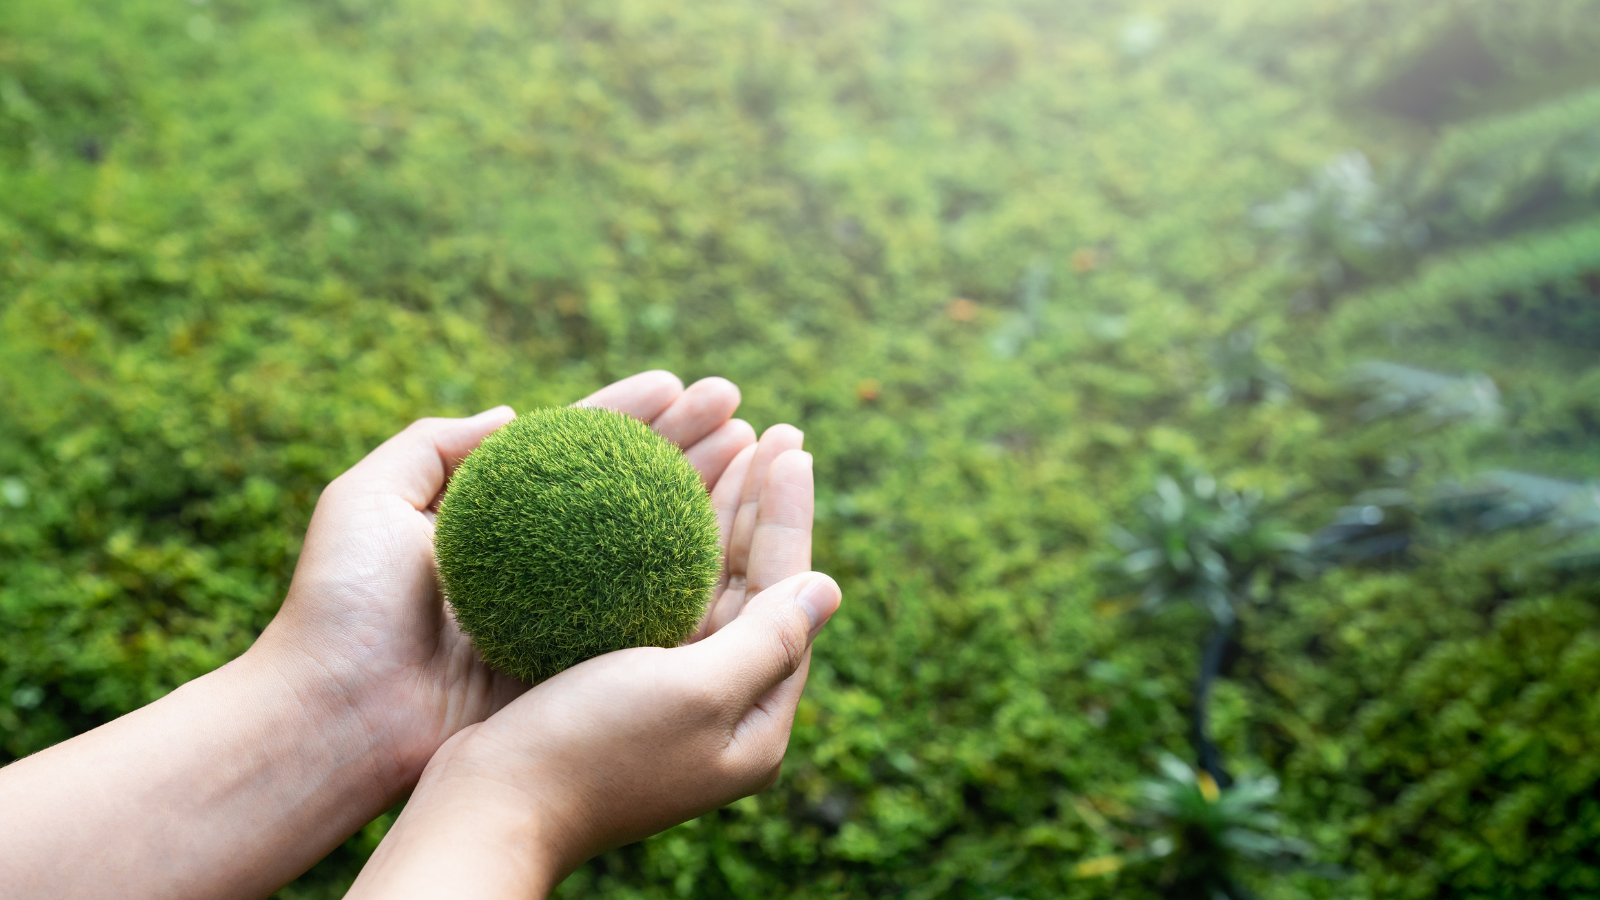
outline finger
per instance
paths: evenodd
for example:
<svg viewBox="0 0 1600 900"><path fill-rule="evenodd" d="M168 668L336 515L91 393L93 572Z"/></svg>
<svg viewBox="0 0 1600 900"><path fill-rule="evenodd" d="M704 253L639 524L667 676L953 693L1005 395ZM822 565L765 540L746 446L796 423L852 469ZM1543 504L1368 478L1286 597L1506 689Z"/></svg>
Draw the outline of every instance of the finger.
<svg viewBox="0 0 1600 900"><path fill-rule="evenodd" d="M753 706L782 682L796 673L806 660L811 641L841 603L841 592L833 579L820 573L807 572L788 578L756 596L734 621L689 649L703 656L708 675L723 683L738 701Z"/></svg>
<svg viewBox="0 0 1600 900"><path fill-rule="evenodd" d="M770 467L757 507L746 569L746 594L755 594L791 576L810 570L814 506L813 461L810 454L800 450L789 450L780 455Z"/></svg>
<svg viewBox="0 0 1600 900"><path fill-rule="evenodd" d="M672 373L661 370L652 370L628 377L599 390L573 405L609 409L627 414L647 422L652 422L673 404L684 391L681 381Z"/></svg>
<svg viewBox="0 0 1600 900"><path fill-rule="evenodd" d="M735 457L748 447L752 447L756 442L755 430L744 420L733 418L685 450L685 456L700 475L708 490L714 490Z"/></svg>
<svg viewBox="0 0 1600 900"><path fill-rule="evenodd" d="M810 568L811 532L814 509L811 455L799 450L786 450L769 465L757 503L741 506L734 527L733 543L727 554L730 561L725 583L707 617L704 632L713 633L738 616L746 599L781 580ZM742 572L733 568L735 556L741 560ZM753 478L753 473L746 476L745 487L747 491Z"/></svg>
<svg viewBox="0 0 1600 900"><path fill-rule="evenodd" d="M652 427L665 438L683 448L692 446L727 422L740 403L740 392L732 382L720 377L711 377L697 381L681 393L668 408L652 421Z"/></svg>
<svg viewBox="0 0 1600 900"><path fill-rule="evenodd" d="M427 418L418 420L374 450L338 479L338 483L365 491L398 494L418 510L426 509L437 496L456 467L488 435L514 418L515 414L509 406L499 406L468 418Z"/></svg>
<svg viewBox="0 0 1600 900"><path fill-rule="evenodd" d="M725 469L711 492L711 502L716 515L720 544L722 550L718 581L712 593L712 600L693 633L686 643L698 641L710 633L710 625L717 610L729 593L728 548L734 522L743 492L743 486L758 446L754 444L748 444L738 452ZM737 600L740 606L743 602L743 580L741 576Z"/></svg>
<svg viewBox="0 0 1600 900"><path fill-rule="evenodd" d="M731 530L727 554L727 566L730 578L743 578L747 566L760 495L765 485L768 470L775 459L786 451L799 449L803 443L803 433L791 425L781 424L770 427L762 436L743 483L739 507Z"/></svg>
<svg viewBox="0 0 1600 900"><path fill-rule="evenodd" d="M758 446L750 443L740 450L725 468L715 487L711 491L711 501L716 514L723 555L723 565L718 587L725 586L727 579L727 554L736 515L740 507L744 484Z"/></svg>

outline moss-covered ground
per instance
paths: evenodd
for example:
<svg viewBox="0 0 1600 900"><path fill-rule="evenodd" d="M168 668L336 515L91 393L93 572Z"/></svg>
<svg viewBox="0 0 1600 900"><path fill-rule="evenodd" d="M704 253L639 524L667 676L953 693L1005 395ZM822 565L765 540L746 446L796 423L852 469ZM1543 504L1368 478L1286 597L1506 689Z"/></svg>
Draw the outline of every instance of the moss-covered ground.
<svg viewBox="0 0 1600 900"><path fill-rule="evenodd" d="M798 423L818 466L816 566L839 578L846 603L820 642L781 782L771 791L590 863L563 887L563 897L1161 897L1173 882L1135 791L1165 750L1189 758L1187 710L1206 622L1198 608L1141 616L1125 584L1106 575L1112 525L1130 521L1160 474L1215 473L1309 533L1401 461L1464 474L1472 455L1578 479L1599 472L1593 364L1571 340L1484 345L1437 330L1380 345L1383 355L1494 377L1519 428L1509 438L1443 437L1409 421L1367 423L1340 376L1415 295L1346 283L1332 292L1253 215L1352 146L1395 159L1431 138L1415 92L1360 96L1344 80L1383 83L1356 21L1411 53L1447 4L1172 0L772 0L8 0L0 5L0 761L29 753L145 703L244 650L282 598L314 500L325 483L415 416L558 404L645 367L732 378L753 424ZM1322 869L1246 874L1265 896L1495 897L1600 894L1599 616L1590 582L1527 571L1516 536L1465 543L1435 544L1405 565L1338 567L1268 590L1211 705L1215 734L1236 773L1281 779L1282 831L1313 846ZM1216 348L1246 326L1288 392L1218 405ZM383 817L280 896L336 897L388 825Z"/></svg>

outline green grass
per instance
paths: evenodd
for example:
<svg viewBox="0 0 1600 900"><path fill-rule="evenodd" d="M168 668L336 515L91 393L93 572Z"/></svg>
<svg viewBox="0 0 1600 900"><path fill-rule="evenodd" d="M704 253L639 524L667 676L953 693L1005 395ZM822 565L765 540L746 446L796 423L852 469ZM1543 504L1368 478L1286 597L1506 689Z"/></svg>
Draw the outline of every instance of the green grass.
<svg viewBox="0 0 1600 900"><path fill-rule="evenodd" d="M316 495L328 481L414 417L556 406L646 367L734 379L753 425L795 422L817 460L816 566L839 579L846 601L819 642L782 778L774 789L586 865L561 889L564 897L1161 897L1162 864L1136 864L1154 833L1129 810L1165 752L1186 753L1186 709L1205 623L1189 610L1142 618L1104 575L1112 524L1129 520L1158 475L1212 471L1234 489L1256 488L1306 530L1407 459L1469 468L1472 440L1361 422L1338 387L1341 360L1406 347L1332 338L1322 313L1292 299L1306 277L1286 269L1250 215L1351 145L1392 149L1416 137L1347 113L1340 61L1389 30L1409 41L1428 29L1421 3L1153 0L1132 11L1096 0L579 2L8 0L0 11L0 751L23 756L152 700L244 650L281 602ZM1510 896L1594 890L1591 721L1577 698L1531 739L1544 700L1600 695L1591 649L1600 629L1579 588L1526 575L1509 545L1432 549L1412 570L1339 570L1284 589L1246 620L1246 647L1214 710L1218 740L1239 773L1282 778L1285 827L1348 876L1256 875L1265 896ZM1206 398L1217 342L1248 324L1297 390L1290 402L1215 406ZM1534 366L1506 382L1507 406L1549 411L1539 452L1593 453L1571 374ZM281 896L336 897L387 827L381 818ZM1422 287L1474 269L1466 260L1424 269ZM1469 685L1449 676L1481 659Z"/></svg>

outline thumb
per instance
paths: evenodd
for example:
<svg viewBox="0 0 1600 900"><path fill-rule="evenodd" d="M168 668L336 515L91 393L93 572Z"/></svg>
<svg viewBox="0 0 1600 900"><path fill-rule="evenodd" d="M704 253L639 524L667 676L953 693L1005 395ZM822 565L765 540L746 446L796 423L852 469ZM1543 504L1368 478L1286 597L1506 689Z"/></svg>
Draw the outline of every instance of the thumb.
<svg viewBox="0 0 1600 900"><path fill-rule="evenodd" d="M427 508L437 496L455 467L490 434L513 419L516 415L509 406L500 406L467 418L426 418L418 420L379 446L343 475L340 480L362 492L379 492L400 495L419 510Z"/></svg>
<svg viewBox="0 0 1600 900"><path fill-rule="evenodd" d="M809 571L789 577L768 588L747 603L737 618L692 647L707 658L707 664L748 703L753 704L801 667L813 638L841 603L841 590L830 576Z"/></svg>

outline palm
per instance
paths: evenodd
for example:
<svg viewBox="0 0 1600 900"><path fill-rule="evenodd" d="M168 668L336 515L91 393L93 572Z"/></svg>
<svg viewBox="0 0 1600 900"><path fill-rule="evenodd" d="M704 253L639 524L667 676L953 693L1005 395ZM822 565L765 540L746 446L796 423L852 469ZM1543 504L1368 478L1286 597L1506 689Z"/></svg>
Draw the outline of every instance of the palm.
<svg viewBox="0 0 1600 900"><path fill-rule="evenodd" d="M331 485L318 504L284 609L262 638L289 641L329 671L395 750L397 765L418 769L441 743L463 727L482 720L526 690L526 684L486 668L455 623L439 591L432 550L433 512L451 470L489 433L512 417L507 408L464 420L424 420L386 443ZM769 576L764 568L748 574L751 541L756 534L756 496L745 513L744 496L759 487L778 452L799 445L799 431L779 428L757 447L749 424L729 418L740 400L736 387L720 379L706 379L685 390L670 374L652 371L612 384L582 402L625 412L646 421L683 449L717 499L728 563L713 604L716 614Z"/></svg>

